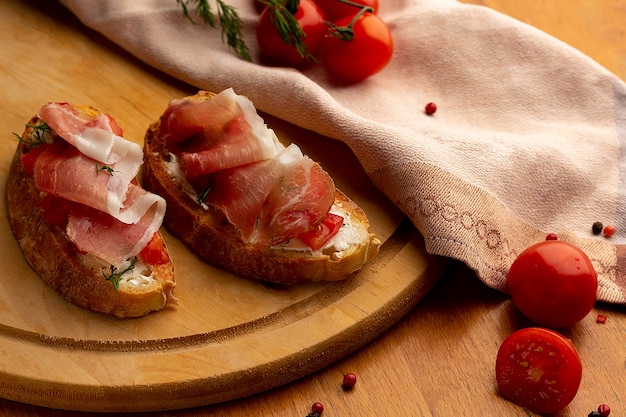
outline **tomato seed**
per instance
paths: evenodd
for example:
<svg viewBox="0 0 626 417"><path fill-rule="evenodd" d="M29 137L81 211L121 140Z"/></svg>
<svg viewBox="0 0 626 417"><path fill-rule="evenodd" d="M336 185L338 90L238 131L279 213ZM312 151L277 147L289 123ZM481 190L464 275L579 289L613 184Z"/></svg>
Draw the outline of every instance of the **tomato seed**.
<svg viewBox="0 0 626 417"><path fill-rule="evenodd" d="M430 115L434 114L437 110L437 105L435 104L436 103L430 102L426 104L425 109L425 113L428 115Z"/></svg>
<svg viewBox="0 0 626 417"><path fill-rule="evenodd" d="M603 417L608 417L611 411L609 406L605 404L600 404L598 408L598 413Z"/></svg>
<svg viewBox="0 0 626 417"><path fill-rule="evenodd" d="M603 228L603 232L605 237L610 237L614 235L616 231L616 227L612 225L608 225Z"/></svg>
<svg viewBox="0 0 626 417"><path fill-rule="evenodd" d="M311 408L312 413L320 414L323 412L324 408L323 404L319 402L314 402Z"/></svg>
<svg viewBox="0 0 626 417"><path fill-rule="evenodd" d="M344 375L342 383L342 388L345 390L350 390L353 388L357 381L356 375L352 373L348 373Z"/></svg>

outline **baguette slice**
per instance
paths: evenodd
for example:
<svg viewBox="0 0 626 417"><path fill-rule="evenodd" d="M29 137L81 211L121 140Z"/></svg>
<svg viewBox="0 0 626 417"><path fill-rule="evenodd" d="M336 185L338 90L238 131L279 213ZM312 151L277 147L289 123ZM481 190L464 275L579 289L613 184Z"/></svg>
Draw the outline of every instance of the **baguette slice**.
<svg viewBox="0 0 626 417"><path fill-rule="evenodd" d="M245 243L233 229L223 211L209 203L201 207L188 191L189 185L167 148L166 140L160 135L160 119L148 127L144 141L143 185L149 190L165 198L168 208L164 221L165 227L189 248L209 263L240 276L281 284L291 284L314 281L335 281L343 279L359 269L377 254L381 243L369 230L369 221L362 209L342 192L336 189L332 211L344 217L344 223L339 233L323 248L315 251L302 244L287 243L264 248ZM183 100L200 101L211 99L215 93L201 91Z"/></svg>
<svg viewBox="0 0 626 417"><path fill-rule="evenodd" d="M31 148L20 140L11 165L7 184L6 197L9 223L15 238L19 244L25 258L35 272L55 291L70 302L91 310L119 317L138 317L163 308L169 304L177 304L172 292L175 286L174 268L160 233L156 231L152 242L162 249L162 256L167 257L152 265L145 262L140 253L132 270L122 275L117 288L106 278L110 273L110 265L106 265L92 255L80 253L75 245L68 237L64 228L44 221L44 213L42 202L45 194L39 191L32 175L27 174L21 157ZM40 123L39 117L35 116L28 123L21 138L29 138L33 132L33 126ZM75 107L81 112L93 116L100 112L90 107Z"/></svg>

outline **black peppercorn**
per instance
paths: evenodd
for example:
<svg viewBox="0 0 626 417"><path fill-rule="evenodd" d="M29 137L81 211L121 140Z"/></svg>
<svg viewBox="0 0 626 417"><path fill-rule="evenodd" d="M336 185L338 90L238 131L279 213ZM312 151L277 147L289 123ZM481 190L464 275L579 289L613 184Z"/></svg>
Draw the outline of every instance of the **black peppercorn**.
<svg viewBox="0 0 626 417"><path fill-rule="evenodd" d="M592 231L594 235L598 235L602 232L603 228L603 226L602 222L596 221L598 222L593 223L592 227Z"/></svg>

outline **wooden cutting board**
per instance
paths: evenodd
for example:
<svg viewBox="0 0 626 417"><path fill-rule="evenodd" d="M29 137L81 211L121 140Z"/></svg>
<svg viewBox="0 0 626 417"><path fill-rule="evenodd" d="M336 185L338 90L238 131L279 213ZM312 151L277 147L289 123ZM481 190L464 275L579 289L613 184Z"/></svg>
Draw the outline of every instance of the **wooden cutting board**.
<svg viewBox="0 0 626 417"><path fill-rule="evenodd" d="M363 207L370 218L372 231L384 242L379 256L363 270L343 282L292 286L274 286L234 276L203 263L169 234L164 233L172 257L176 264L178 305L139 319L120 320L85 310L63 300L42 282L24 260L7 224L5 198L0 199L0 236L2 273L0 277L0 396L17 401L57 408L88 411L140 411L174 409L220 402L257 393L311 374L356 350L386 330L422 299L444 270L446 262L426 254L421 235L385 196L376 190L349 149L342 144L266 116L266 120L284 142L294 142L326 168L336 180L336 184ZM147 125L157 118L171 98L192 94L196 90L152 70L99 36L82 27L77 20L55 2L43 6L46 10L34 10L16 0L0 3L0 23L3 27L0 92L2 96L0 118L4 138L0 143L0 192L4 195L9 164L17 143L11 132L21 133L24 123L48 100L93 105L113 115L125 130L125 136L140 143Z"/></svg>

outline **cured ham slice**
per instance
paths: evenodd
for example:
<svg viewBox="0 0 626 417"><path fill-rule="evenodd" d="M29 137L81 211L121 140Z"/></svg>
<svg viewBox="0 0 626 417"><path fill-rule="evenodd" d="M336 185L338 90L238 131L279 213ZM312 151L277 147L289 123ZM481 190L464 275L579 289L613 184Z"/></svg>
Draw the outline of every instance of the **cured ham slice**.
<svg viewBox="0 0 626 417"><path fill-rule="evenodd" d="M171 152L178 154L180 165L187 177L199 176L271 158L284 149L273 131L266 126L248 99L242 96L236 95L232 89L228 89L206 101L175 100L170 103L161 120L160 133L166 141Z"/></svg>
<svg viewBox="0 0 626 417"><path fill-rule="evenodd" d="M166 204L164 199L143 189L136 184L135 179L143 160L143 152L140 146L119 136L121 130L111 117L100 114L89 117L67 104L61 103L51 103L40 108L40 118L63 140L55 139L54 143L41 145L44 149L37 152L33 167L34 182L40 191L78 204L72 204L66 228L67 235L81 251L89 253L115 266L140 252L160 227L165 213Z"/></svg>
<svg viewBox="0 0 626 417"><path fill-rule="evenodd" d="M217 205L223 210L230 222L241 231L243 240L256 246L270 246L281 243L308 231L323 220L334 201L334 185L329 175L316 163L302 154L298 147L292 144L274 158L243 166L218 172L212 178L212 187L206 198L205 202Z"/></svg>
<svg viewBox="0 0 626 417"><path fill-rule="evenodd" d="M164 217L165 205L156 202L160 197L147 193L137 185L132 184L127 203L127 207L143 206L147 207L137 222L130 226L103 212L84 205L74 206L69 215L66 231L69 238L83 251L105 260L116 267L126 260L138 254L150 241L155 232L155 220ZM137 204L137 200L145 200ZM148 204L151 200L155 204Z"/></svg>
<svg viewBox="0 0 626 417"><path fill-rule="evenodd" d="M39 117L48 124L51 130L78 149L84 155L104 164L113 164L125 159L127 164L134 162L128 167L137 171L141 163L142 151L139 145L121 137L122 131L110 116L99 114L91 118L83 114L67 103L50 103L39 109Z"/></svg>

